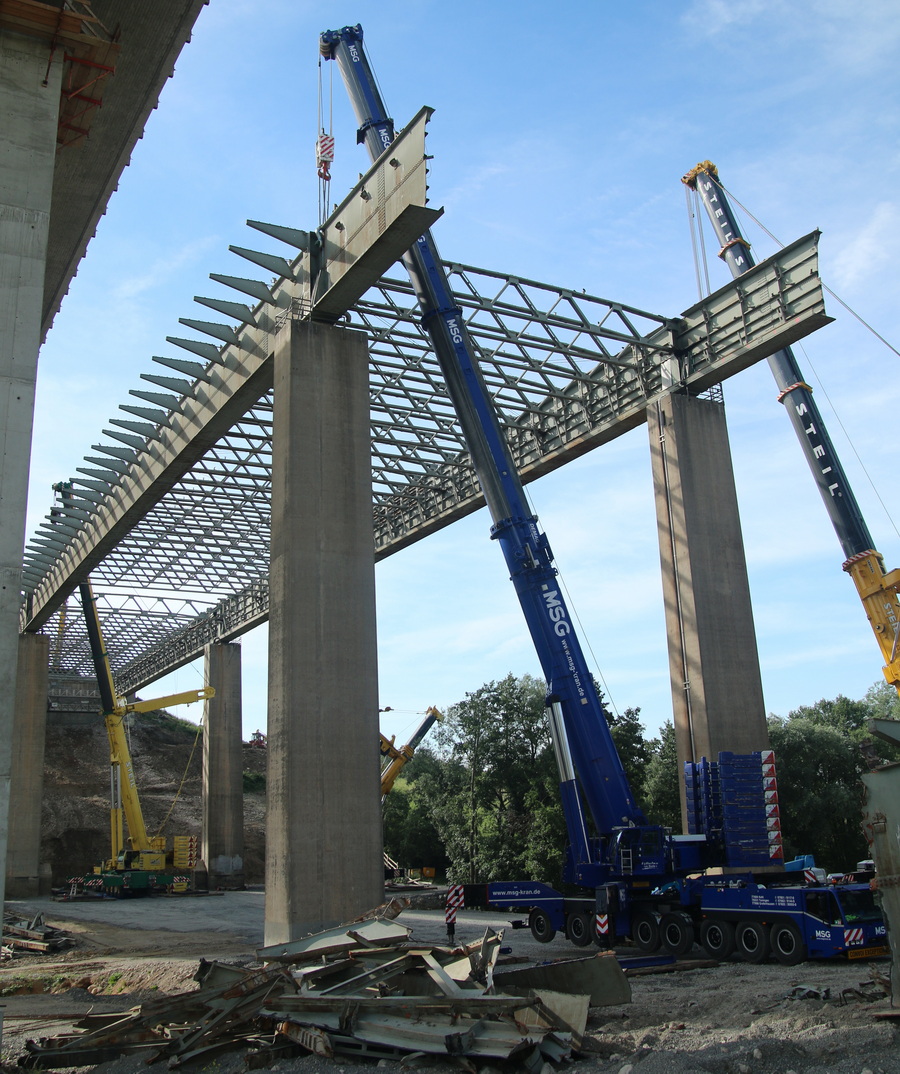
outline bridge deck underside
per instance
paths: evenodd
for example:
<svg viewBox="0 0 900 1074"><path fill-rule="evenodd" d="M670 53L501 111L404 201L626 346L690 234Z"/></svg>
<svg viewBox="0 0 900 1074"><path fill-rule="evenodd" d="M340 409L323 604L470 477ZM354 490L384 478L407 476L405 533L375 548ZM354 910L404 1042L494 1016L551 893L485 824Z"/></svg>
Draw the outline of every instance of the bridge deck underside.
<svg viewBox="0 0 900 1074"><path fill-rule="evenodd" d="M205 642L236 637L266 619L271 479L272 396L266 390L90 571L119 691L124 694L195 658ZM693 371L699 389L708 385L718 348L703 341L686 366L674 321L584 294L457 264L446 266L522 476L527 482L643 421L648 402ZM364 327L369 335L375 557L381 559L478 508L483 500L408 282L385 278L352 309L351 325ZM79 609L61 596L57 610L41 626L51 639L52 669L91 676L92 663ZM753 350L753 319L760 307L759 295L735 316L703 310L696 323L732 336L731 350L746 354L714 378L719 380L763 356ZM815 279L815 286L795 288L789 304L766 283L767 302L794 323L795 339L825 321L814 270L800 269L794 275ZM775 275L790 280L782 265Z"/></svg>

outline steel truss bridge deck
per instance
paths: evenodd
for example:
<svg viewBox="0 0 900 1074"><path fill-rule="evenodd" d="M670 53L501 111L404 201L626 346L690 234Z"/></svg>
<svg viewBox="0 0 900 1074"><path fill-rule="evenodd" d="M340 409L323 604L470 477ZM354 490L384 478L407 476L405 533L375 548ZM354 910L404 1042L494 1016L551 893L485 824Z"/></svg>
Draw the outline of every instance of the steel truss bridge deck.
<svg viewBox="0 0 900 1074"><path fill-rule="evenodd" d="M308 317L308 286L297 260L232 247L233 251L280 274L272 283L213 275L214 279L261 299L254 308L223 298L197 300L241 323L234 326L182 318L182 324L217 341L167 337L192 358L156 358L169 375L141 374L148 384L105 433L114 443L99 444L52 509L26 555L22 627L50 635L52 670L91 676L92 662L79 608L66 602L80 580L90 573L119 690L124 695L197 657L207 642L233 639L267 619L272 427L271 360L274 336L287 319ZM445 264L524 481L528 482L644 421L648 404L670 390L702 391L827 322L817 271L817 233L811 234L674 319L567 289L452 262ZM483 501L408 281L384 277L357 302L347 320L369 334L375 556L379 560L480 507ZM286 241L303 233L256 223L252 226Z"/></svg>

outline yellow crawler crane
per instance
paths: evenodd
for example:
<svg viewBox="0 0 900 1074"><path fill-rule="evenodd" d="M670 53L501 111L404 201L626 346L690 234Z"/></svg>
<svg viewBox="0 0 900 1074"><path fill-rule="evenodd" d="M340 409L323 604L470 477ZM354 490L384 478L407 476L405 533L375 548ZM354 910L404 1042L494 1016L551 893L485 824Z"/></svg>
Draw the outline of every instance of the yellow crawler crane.
<svg viewBox="0 0 900 1074"><path fill-rule="evenodd" d="M185 886L182 870L177 869L167 853L165 836L148 836L139 798L133 762L125 733L124 718L130 713L141 713L212 698L216 691L211 687L189 691L151 700L127 703L117 698L110 664L103 639L95 601L90 582L80 584L80 593L110 748L110 779L111 783L110 836L111 851L109 859L94 868L93 875L83 881L85 885L102 888L106 893L131 894L169 891Z"/></svg>

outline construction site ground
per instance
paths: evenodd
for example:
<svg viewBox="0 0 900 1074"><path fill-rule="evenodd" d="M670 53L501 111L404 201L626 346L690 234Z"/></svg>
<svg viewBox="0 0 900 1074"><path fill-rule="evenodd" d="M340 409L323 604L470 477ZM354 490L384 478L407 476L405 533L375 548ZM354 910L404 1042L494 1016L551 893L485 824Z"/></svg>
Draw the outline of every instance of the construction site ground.
<svg viewBox="0 0 900 1074"><path fill-rule="evenodd" d="M649 1074L690 1074L701 1071L746 1074L834 1072L838 1074L900 1074L899 1023L885 991L889 962L811 962L795 967L708 962L697 947L690 958L671 966L629 973L632 1003L591 1008L584 1050L573 1066L584 1071ZM251 965L263 941L264 893L252 890L207 896L64 903L47 899L7 903L7 909L28 920L42 912L46 923L71 933L72 945L51 955L23 955L2 963L0 986L4 1006L3 1062L12 1066L24 1052L24 1041L66 1033L84 1013L125 1011L148 998L195 988L193 977L201 958ZM488 928L505 929L502 961L524 964L586 956L591 949L577 949L560 936L548 944L537 944L527 929L511 929L508 916L463 910L456 924L456 942L472 942ZM447 944L443 911L411 909L399 915L417 944ZM344 1074L352 1068L375 1067L375 1062L350 1058L329 1060L310 1055L276 1062L273 1070ZM127 1074L148 1068L139 1056L128 1056L90 1069L110 1074ZM228 1074L246 1069L242 1053L224 1054L200 1069ZM459 1070L449 1059L424 1063L429 1071ZM632 947L617 951L622 959L638 954ZM407 1069L381 1059L377 1068Z"/></svg>

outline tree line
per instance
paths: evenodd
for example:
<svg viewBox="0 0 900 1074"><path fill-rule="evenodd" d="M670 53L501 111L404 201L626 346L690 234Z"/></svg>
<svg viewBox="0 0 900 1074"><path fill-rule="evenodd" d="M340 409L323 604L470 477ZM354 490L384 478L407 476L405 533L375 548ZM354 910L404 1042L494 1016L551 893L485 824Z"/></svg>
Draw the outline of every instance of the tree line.
<svg viewBox="0 0 900 1074"><path fill-rule="evenodd" d="M544 683L529 675L487 683L452 706L406 766L384 806L385 851L408 869L431 866L452 882L479 883L503 879L542 879L556 884L561 876L567 838L559 797L557 768L544 709ZM900 754L886 743L869 741L866 722L873 717L900 718L900 698L886 683L878 683L858 702L842 696L799 707L784 717L769 715L768 730L775 756L786 860L800 854L812 854L827 871L846 871L870 854L860 828L861 772L877 764L900 759ZM680 783L673 724L668 720L657 737L647 738L638 708L629 708L619 715L605 709L611 733L631 787L648 820L681 832Z"/></svg>

